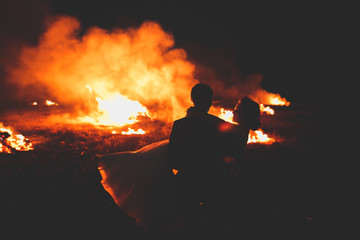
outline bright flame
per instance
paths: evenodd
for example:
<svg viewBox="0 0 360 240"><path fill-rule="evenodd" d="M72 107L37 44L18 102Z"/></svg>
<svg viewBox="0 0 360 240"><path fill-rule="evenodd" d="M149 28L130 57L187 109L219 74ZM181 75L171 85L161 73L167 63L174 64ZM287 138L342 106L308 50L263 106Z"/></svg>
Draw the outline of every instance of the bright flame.
<svg viewBox="0 0 360 240"><path fill-rule="evenodd" d="M271 138L260 129L255 131L250 130L248 138L248 142L246 143L260 143L271 144L275 142L275 139Z"/></svg>
<svg viewBox="0 0 360 240"><path fill-rule="evenodd" d="M40 37L38 46L33 47L25 46L22 50L18 67L9 68L9 80L26 89L30 88L35 91L19 91L28 97L34 98L43 93L43 89L71 114L64 114L64 121L77 122L89 122L95 124L109 124L118 126L134 123L137 116L151 114L152 118L168 122L182 117L191 103L189 95L192 86L198 82L194 77L195 65L188 61L186 52L182 49L174 48L175 43L172 35L164 31L159 24L152 22L146 22L137 28L105 30L98 27L91 27L82 35L78 34L80 26L78 20L72 17L63 16L53 20L44 34ZM51 106L56 105L53 101L47 100L47 105Z"/></svg>
<svg viewBox="0 0 360 240"><path fill-rule="evenodd" d="M220 113L218 117L226 121L232 123L236 123L234 122L233 121L233 111L231 110L226 110L223 108L221 108L220 111Z"/></svg>
<svg viewBox="0 0 360 240"><path fill-rule="evenodd" d="M54 102L50 100L46 100L45 103L47 106L55 106L53 105L58 106L58 103ZM37 105L36 103L35 105Z"/></svg>
<svg viewBox="0 0 360 240"><path fill-rule="evenodd" d="M278 96L274 96L270 97L270 105L277 105L284 106L288 106L290 105L290 101L289 103L285 98L281 98L278 94Z"/></svg>
<svg viewBox="0 0 360 240"><path fill-rule="evenodd" d="M100 97L96 97L96 100L98 103L99 114L96 119L89 117L84 121L89 121L93 123L104 125L109 125L122 126L128 124L132 124L137 122L137 117L141 115L144 116L149 116L149 113L146 107L142 106L138 101L133 101L128 99L128 98L117 93L109 95L107 99L103 99Z"/></svg>
<svg viewBox="0 0 360 240"><path fill-rule="evenodd" d="M14 134L12 130L10 128L6 127L0 122L0 152L11 153L12 153L12 149L14 149L18 151L26 151L33 150L33 147L30 141L22 135L20 134Z"/></svg>
<svg viewBox="0 0 360 240"><path fill-rule="evenodd" d="M270 107L269 106L265 106L262 104L260 104L260 111L270 115L274 115L275 111Z"/></svg>
<svg viewBox="0 0 360 240"><path fill-rule="evenodd" d="M275 142L275 139L271 138L260 129L255 131L250 130L248 138L248 143L261 143L270 144ZM233 114L232 110L226 110L223 108L221 108L219 114L215 114L216 115L218 115L218 117L224 120L232 123L236 124L238 123L233 122ZM216 113L216 110L212 110L213 115L215 113Z"/></svg>
<svg viewBox="0 0 360 240"><path fill-rule="evenodd" d="M122 134L125 135L140 134L145 134L145 131L139 128L139 129L135 131L134 129L130 128L128 128L128 131L122 131Z"/></svg>
<svg viewBox="0 0 360 240"><path fill-rule="evenodd" d="M98 27L92 27L84 31L79 31L80 23L76 18L63 16L52 20L45 32L40 38L37 46L24 46L19 57L18 65L8 68L8 80L17 85L20 89L19 93L24 94L29 99L34 99L45 92L50 99L56 99L57 103L46 99L46 106L54 106L61 105L65 113L57 118L52 116L51 120L55 121L59 119L73 123L89 122L98 125L107 125L122 126L136 123L143 116L162 121L171 122L184 116L187 108L191 105L190 94L191 88L199 81L194 78L195 65L187 60L187 53L182 49L175 48L175 42L172 35L164 31L158 23L146 21L137 28L104 30ZM269 93L262 89L256 90L252 87L245 91L252 92L250 97L254 96L256 101L268 105L287 105L291 104L278 94ZM221 117L232 123L232 111L221 109ZM231 96L240 96L234 86L222 94ZM217 90L222 88L222 81L212 83L213 88ZM265 107L263 111L272 114L270 107ZM24 91L29 88L34 91ZM37 106L37 101L32 103Z"/></svg>
<svg viewBox="0 0 360 240"><path fill-rule="evenodd" d="M251 97L250 98L257 102L261 103L265 105L272 105L289 106L290 104L291 103L284 98L279 95L281 94L270 93L262 89L259 89L249 96Z"/></svg>

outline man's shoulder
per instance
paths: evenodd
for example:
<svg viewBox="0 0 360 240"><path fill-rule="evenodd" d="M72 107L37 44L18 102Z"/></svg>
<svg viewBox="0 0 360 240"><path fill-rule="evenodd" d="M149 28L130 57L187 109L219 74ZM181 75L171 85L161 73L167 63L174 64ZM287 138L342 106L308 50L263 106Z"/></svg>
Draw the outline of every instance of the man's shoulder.
<svg viewBox="0 0 360 240"><path fill-rule="evenodd" d="M216 116L211 114L207 114L207 117L212 121L221 123L226 121Z"/></svg>
<svg viewBox="0 0 360 240"><path fill-rule="evenodd" d="M184 122L188 121L189 118L188 117L185 117L178 119L173 122L174 125L177 124L175 125L180 124Z"/></svg>
<svg viewBox="0 0 360 240"><path fill-rule="evenodd" d="M191 126L194 125L195 122L197 122L196 119L189 117L184 117L179 119L178 119L173 122L173 127L182 128L186 127L186 128Z"/></svg>
<svg viewBox="0 0 360 240"><path fill-rule="evenodd" d="M185 123L195 121L202 121L206 120L215 123L222 123L227 122L222 119L216 116L210 114L206 114L205 117L200 118L194 117L184 117L180 119L174 121L174 125L175 123L176 125Z"/></svg>

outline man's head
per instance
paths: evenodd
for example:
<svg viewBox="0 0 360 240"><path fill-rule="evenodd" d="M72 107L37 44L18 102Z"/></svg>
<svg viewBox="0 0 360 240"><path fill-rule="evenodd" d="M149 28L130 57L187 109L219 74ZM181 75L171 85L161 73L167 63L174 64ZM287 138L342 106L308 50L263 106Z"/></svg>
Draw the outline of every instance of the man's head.
<svg viewBox="0 0 360 240"><path fill-rule="evenodd" d="M191 93L191 99L194 104L195 107L203 110L207 112L211 106L212 105L213 97L213 93L212 88L208 85L202 83L198 83L192 88Z"/></svg>

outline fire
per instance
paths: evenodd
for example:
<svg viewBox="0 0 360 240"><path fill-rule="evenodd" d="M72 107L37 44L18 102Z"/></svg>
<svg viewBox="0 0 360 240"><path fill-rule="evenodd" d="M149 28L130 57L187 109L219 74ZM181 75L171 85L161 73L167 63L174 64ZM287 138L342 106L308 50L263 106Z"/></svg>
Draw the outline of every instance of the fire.
<svg viewBox="0 0 360 240"><path fill-rule="evenodd" d="M6 127L0 122L0 152L11 153L15 150L18 151L26 151L33 150L33 147L31 142L21 134L14 134L12 130L10 128Z"/></svg>
<svg viewBox="0 0 360 240"><path fill-rule="evenodd" d="M98 27L90 27L83 35L79 35L80 24L76 18L64 16L54 20L39 40L39 44L33 47L25 46L19 57L19 65L9 69L9 80L16 84L20 88L27 89L31 88L35 91L18 91L24 94L30 99L36 98L46 90L47 95L57 101L46 100L46 105L50 106L61 105L70 114L63 114L62 122L66 121L79 123L88 122L98 125L110 125L121 126L134 123L139 116L146 116L168 122L182 117L191 102L189 96L190 88L198 82L194 77L195 65L188 61L186 52L182 49L174 48L175 43L172 35L164 31L158 23L152 22L146 22L137 28L105 30Z"/></svg>
<svg viewBox="0 0 360 240"><path fill-rule="evenodd" d="M41 95L41 99L52 99L57 101L46 100L44 105L51 106L61 106L58 112L52 111L47 120L49 125L54 121L69 122L74 124L89 123L99 126L103 125L120 127L135 124L145 117L162 121L169 123L184 116L187 108L192 104L189 95L192 87L199 81L195 77L195 65L188 60L185 50L176 48L172 34L165 32L158 23L147 21L136 28L104 30L98 27L92 27L84 31L79 31L80 27L79 21L73 17L63 16L53 20L39 40L37 46L24 46L19 57L18 65L8 68L8 80L17 85L20 94L25 94L26 99L34 106L44 104L38 101L32 102ZM289 102L277 94L270 93L261 89L256 91L252 89L250 94L253 99L267 105L283 105L288 106ZM232 123L232 111L219 108L221 118ZM127 130L121 134L145 134L144 130L140 129L136 130ZM262 105L262 112L274 115L274 110L267 106Z"/></svg>
<svg viewBox="0 0 360 240"><path fill-rule="evenodd" d="M129 127L127 131L124 131L120 132L124 135L140 134L145 134L145 131L139 128L139 129L135 131L134 129L130 128Z"/></svg>
<svg viewBox="0 0 360 240"><path fill-rule="evenodd" d="M92 121L99 124L103 125L107 125L122 126L128 124L132 124L137 122L137 117L141 115L144 116L150 116L147 108L141 105L138 101L134 101L129 99L128 98L117 93L110 95L107 99L103 99L100 97L96 97L96 101L98 102L98 108L101 114L96 120L94 118Z"/></svg>
<svg viewBox="0 0 360 240"><path fill-rule="evenodd" d="M289 106L290 104L291 103L284 98L279 95L281 94L271 93L270 93L262 89L259 89L249 96L251 98L256 101L265 105L270 105Z"/></svg>
<svg viewBox="0 0 360 240"><path fill-rule="evenodd" d="M275 142L276 141L275 139L268 136L268 134L265 134L262 129L259 129L255 131L250 130L248 138L248 143L258 143L271 144ZM238 124L234 122L233 121L233 111L219 107L213 106L210 110L210 114L213 114L226 121L234 124ZM283 105L287 106L291 103L284 98L283 98L278 94L268 93L268 96L263 93L262 98L267 97L265 98L274 102L272 103L278 103L278 105L283 102ZM260 112L264 114L274 115L275 113L274 109L273 109L269 106L265 106L265 105L261 103L259 104L260 108Z"/></svg>
<svg viewBox="0 0 360 240"><path fill-rule="evenodd" d="M260 104L260 111L267 114L272 115L274 115L275 111L270 107L269 106L265 106L262 104Z"/></svg>
<svg viewBox="0 0 360 240"><path fill-rule="evenodd" d="M276 96L271 96L269 101L270 103L270 105L277 105L284 106L288 106L290 105L290 101L289 103L285 98L282 98L278 95L274 95Z"/></svg>
<svg viewBox="0 0 360 240"><path fill-rule="evenodd" d="M226 110L223 108L220 109L220 115L219 113L218 117L226 121L232 123L236 123L234 122L233 121L233 114L232 110Z"/></svg>
<svg viewBox="0 0 360 240"><path fill-rule="evenodd" d="M274 139L270 137L266 134L260 129L255 131L250 130L248 138L248 142L246 143L260 143L271 144L275 142L275 139Z"/></svg>
<svg viewBox="0 0 360 240"><path fill-rule="evenodd" d="M248 138L248 143L261 143L270 144L275 142L275 139L271 138L260 129L255 131L250 130ZM220 113L216 114L216 108L210 112L216 115L226 121L236 124L237 123L233 122L233 114L232 110L226 110L223 108L220 109ZM263 110L260 109L262 112ZM264 110L264 111L268 111L266 110Z"/></svg>
<svg viewBox="0 0 360 240"><path fill-rule="evenodd" d="M46 100L45 103L47 106L58 106L58 103L54 102L50 100ZM33 104L36 105L38 104Z"/></svg>

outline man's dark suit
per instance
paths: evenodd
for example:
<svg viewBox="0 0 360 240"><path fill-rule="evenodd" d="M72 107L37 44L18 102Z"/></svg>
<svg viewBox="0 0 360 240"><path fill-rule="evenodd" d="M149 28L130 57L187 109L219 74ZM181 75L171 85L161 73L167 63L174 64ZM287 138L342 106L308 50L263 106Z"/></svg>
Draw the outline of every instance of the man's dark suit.
<svg viewBox="0 0 360 240"><path fill-rule="evenodd" d="M170 167L179 170L176 176L176 183L180 201L190 201L194 204L212 199L214 194L218 194L216 189L220 184L222 173L222 169L224 164L221 160L224 155L226 144L222 130L231 124L219 118L204 112L199 112L193 111L190 115L188 110L188 116L174 122L169 141Z"/></svg>

